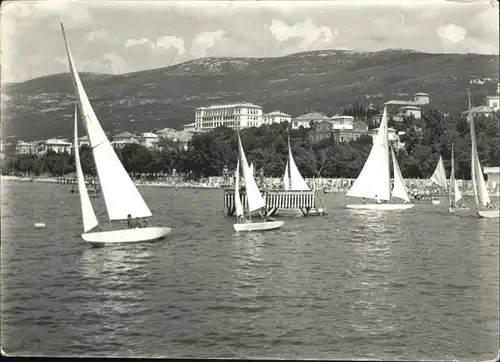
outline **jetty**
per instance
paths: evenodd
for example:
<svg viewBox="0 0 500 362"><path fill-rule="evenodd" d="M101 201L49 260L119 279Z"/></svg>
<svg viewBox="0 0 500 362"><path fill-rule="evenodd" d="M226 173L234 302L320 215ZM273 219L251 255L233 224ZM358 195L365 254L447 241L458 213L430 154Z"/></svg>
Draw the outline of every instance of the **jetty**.
<svg viewBox="0 0 500 362"><path fill-rule="evenodd" d="M263 195L266 201L267 209L267 217L272 216L280 209L299 209L304 216L324 214L324 208L315 191L297 191L275 190L266 190ZM233 216L236 209L235 206L235 190L232 188L224 190L224 205L228 216ZM243 206L246 207L248 202L247 201L246 191L243 187L240 191L240 196Z"/></svg>

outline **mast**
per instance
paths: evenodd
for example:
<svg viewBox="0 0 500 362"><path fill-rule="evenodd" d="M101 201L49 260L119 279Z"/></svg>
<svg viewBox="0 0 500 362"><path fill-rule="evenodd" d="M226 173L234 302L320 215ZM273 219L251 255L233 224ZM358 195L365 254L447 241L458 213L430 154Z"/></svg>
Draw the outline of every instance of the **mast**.
<svg viewBox="0 0 500 362"><path fill-rule="evenodd" d="M477 190L475 163L477 148L476 144L474 124L471 109L472 109L471 102L470 89L468 89L468 102L469 106L468 119L470 127L471 139L471 176L475 203L477 208L479 203L478 199Z"/></svg>

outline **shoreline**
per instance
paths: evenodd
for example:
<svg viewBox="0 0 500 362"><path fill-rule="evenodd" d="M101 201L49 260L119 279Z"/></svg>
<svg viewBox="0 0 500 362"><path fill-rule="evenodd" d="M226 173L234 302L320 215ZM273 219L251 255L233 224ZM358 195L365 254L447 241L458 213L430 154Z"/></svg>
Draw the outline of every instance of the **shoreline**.
<svg viewBox="0 0 500 362"><path fill-rule="evenodd" d="M222 185L217 182L202 182L198 183L192 182L184 182L175 184L170 181L135 181L134 184L138 187L154 187L200 189L226 189L232 186ZM1 181L18 182L47 183L53 183L58 184L58 178L50 177L24 177L1 175L0 179ZM349 187L339 187L332 190L326 194L322 193L323 197L329 194L345 194ZM488 196L500 197L500 190L495 191L490 191ZM472 190L467 189L462 191L463 196L472 196ZM413 193L409 187L408 192L411 199ZM437 197L444 197L448 194L438 194ZM427 193L423 192L418 195L427 196ZM322 188L320 187L315 191L322 192ZM64 185L69 186L73 184L61 184L62 187Z"/></svg>

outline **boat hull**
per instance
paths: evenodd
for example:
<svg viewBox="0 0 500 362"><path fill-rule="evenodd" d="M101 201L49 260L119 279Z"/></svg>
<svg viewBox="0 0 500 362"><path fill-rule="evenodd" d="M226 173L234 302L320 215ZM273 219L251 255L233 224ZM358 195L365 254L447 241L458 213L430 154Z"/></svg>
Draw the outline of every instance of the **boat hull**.
<svg viewBox="0 0 500 362"><path fill-rule="evenodd" d="M267 222L251 223L246 223L234 224L233 226L235 231L239 232L260 231L264 231L277 229L284 225L284 221L271 221Z"/></svg>
<svg viewBox="0 0 500 362"><path fill-rule="evenodd" d="M478 210L479 217L486 218L499 218L500 214L500 210Z"/></svg>
<svg viewBox="0 0 500 362"><path fill-rule="evenodd" d="M436 205L439 204L440 204L440 200L432 200L432 202L431 200L432 204Z"/></svg>
<svg viewBox="0 0 500 362"><path fill-rule="evenodd" d="M81 235L86 242L95 246L103 246L107 244L134 243L153 241L164 237L171 232L171 228L167 227L148 227L144 228L139 228L115 230L97 232L85 233Z"/></svg>
<svg viewBox="0 0 500 362"><path fill-rule="evenodd" d="M449 211L450 213L454 213L466 211L470 211L470 208L457 208L449 207Z"/></svg>
<svg viewBox="0 0 500 362"><path fill-rule="evenodd" d="M346 208L350 209L369 210L389 211L392 210L402 210L409 209L414 207L414 204L393 204L387 203L389 204L348 204L347 203Z"/></svg>

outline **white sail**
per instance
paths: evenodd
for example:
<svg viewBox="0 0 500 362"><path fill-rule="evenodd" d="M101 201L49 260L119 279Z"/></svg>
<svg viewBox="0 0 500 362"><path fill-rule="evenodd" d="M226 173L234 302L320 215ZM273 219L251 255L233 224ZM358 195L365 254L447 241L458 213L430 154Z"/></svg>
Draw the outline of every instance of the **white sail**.
<svg viewBox="0 0 500 362"><path fill-rule="evenodd" d="M289 162L287 161L285 169L284 177L283 175L284 188L286 191L290 190L290 185L289 168Z"/></svg>
<svg viewBox="0 0 500 362"><path fill-rule="evenodd" d="M266 203L260 192L251 172L250 167L242 162L243 163L242 167L245 184L247 196L248 208L250 212L252 212L262 208L266 205ZM242 158L245 156L239 133L238 134L239 151Z"/></svg>
<svg viewBox="0 0 500 362"><path fill-rule="evenodd" d="M450 204L452 204L451 200L453 199L455 204L459 203L458 202L462 197L462 196L455 178L455 169L454 148L452 143L451 158L451 166L450 179L449 196L450 200Z"/></svg>
<svg viewBox="0 0 500 362"><path fill-rule="evenodd" d="M372 148L367 160L362 169L359 175L352 186L347 193L347 196L371 198L377 198L383 200L390 200L391 195L390 188L390 177L389 158L387 124L388 120L386 107L384 109L383 115L378 132L374 140Z"/></svg>
<svg viewBox="0 0 500 362"><path fill-rule="evenodd" d="M440 156L439 161L433 174L430 178L430 182L431 181L445 189L447 188L447 184L446 173L443 162L442 156Z"/></svg>
<svg viewBox="0 0 500 362"><path fill-rule="evenodd" d="M254 174L254 170L253 163L251 163L249 167L252 174L253 176Z"/></svg>
<svg viewBox="0 0 500 362"><path fill-rule="evenodd" d="M394 187L392 191L392 197L396 197L408 202L410 201L404 181L393 149L391 146L392 161L394 174Z"/></svg>
<svg viewBox="0 0 500 362"><path fill-rule="evenodd" d="M238 217L243 215L244 213L243 207L240 196L239 189L240 168L240 162L238 158L236 171L235 190L235 202L236 214Z"/></svg>
<svg viewBox="0 0 500 362"><path fill-rule="evenodd" d="M475 133L474 120L471 113L470 92L469 95L469 110L468 119L470 127L471 139L471 175L473 187L474 196L476 204L476 207L481 206L486 206L490 201L490 199L484 178L477 150L476 138Z"/></svg>
<svg viewBox="0 0 500 362"><path fill-rule="evenodd" d="M306 182L300 173L296 165L291 151L290 138L288 138L289 157L289 161L288 161L290 176L289 180L290 184L290 190L297 191L309 191L310 189Z"/></svg>
<svg viewBox="0 0 500 362"><path fill-rule="evenodd" d="M70 70L80 110L92 150L99 179L107 210L110 220L125 220L129 214L134 218L150 217L152 214L139 192L118 158L114 150L102 128L96 116L87 96L75 67L62 24L61 25L62 31L64 38L69 64Z"/></svg>
<svg viewBox="0 0 500 362"><path fill-rule="evenodd" d="M454 199L455 203L458 203L462 198L463 197L461 193L458 185L455 179L454 186Z"/></svg>
<svg viewBox="0 0 500 362"><path fill-rule="evenodd" d="M80 199L84 231L86 232L92 229L98 225L98 222L89 197L87 190L81 165L79 150L78 137L77 114L77 108L75 105L74 124L74 148L75 162L77 177L77 182Z"/></svg>

